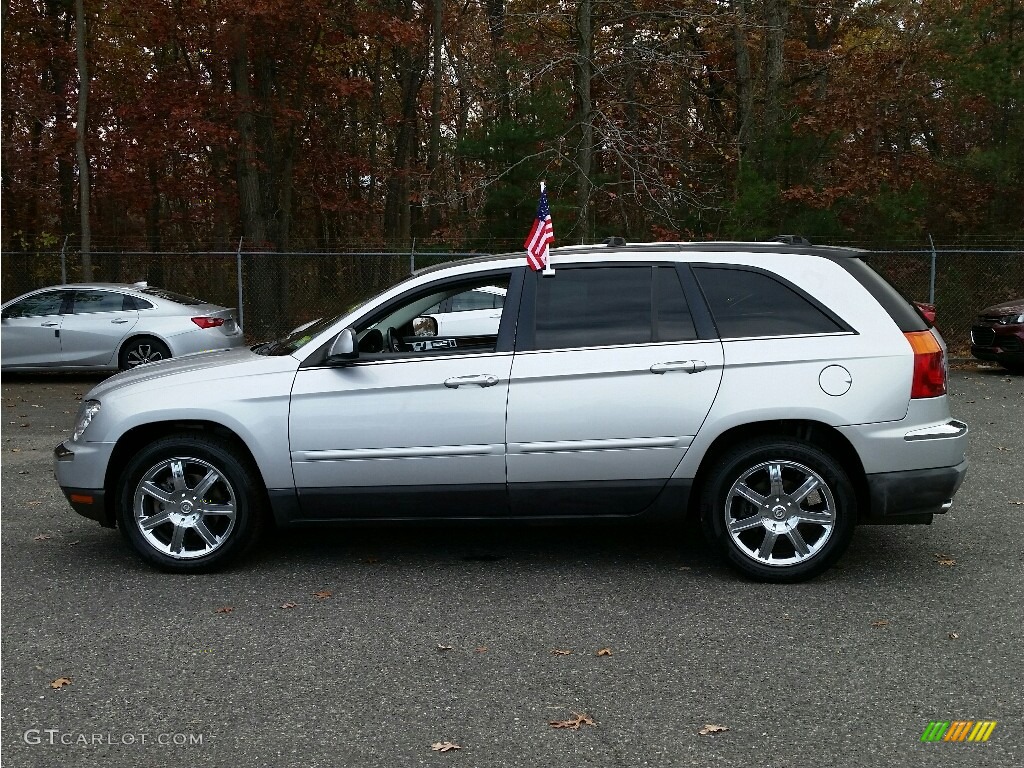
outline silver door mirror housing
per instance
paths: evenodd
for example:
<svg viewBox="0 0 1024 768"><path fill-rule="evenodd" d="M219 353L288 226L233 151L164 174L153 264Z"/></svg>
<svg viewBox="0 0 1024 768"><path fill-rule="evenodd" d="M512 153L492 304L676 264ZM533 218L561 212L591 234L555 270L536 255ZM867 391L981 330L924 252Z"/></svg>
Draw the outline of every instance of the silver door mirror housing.
<svg viewBox="0 0 1024 768"><path fill-rule="evenodd" d="M359 354L357 338L354 329L350 327L342 330L334 340L329 349L327 355L327 362L332 363L338 363L352 361L358 358Z"/></svg>
<svg viewBox="0 0 1024 768"><path fill-rule="evenodd" d="M413 327L414 335L420 337L433 337L438 335L438 323L435 317L427 316L420 316L413 319Z"/></svg>

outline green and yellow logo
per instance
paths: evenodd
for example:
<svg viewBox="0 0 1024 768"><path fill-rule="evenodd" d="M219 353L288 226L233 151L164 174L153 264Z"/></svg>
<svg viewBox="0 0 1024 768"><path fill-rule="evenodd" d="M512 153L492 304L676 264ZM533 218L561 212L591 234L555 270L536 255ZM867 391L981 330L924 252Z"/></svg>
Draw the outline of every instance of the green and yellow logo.
<svg viewBox="0 0 1024 768"><path fill-rule="evenodd" d="M981 742L988 741L997 723L996 721L931 721L925 729L920 740L924 742L936 742L940 741L955 742Z"/></svg>

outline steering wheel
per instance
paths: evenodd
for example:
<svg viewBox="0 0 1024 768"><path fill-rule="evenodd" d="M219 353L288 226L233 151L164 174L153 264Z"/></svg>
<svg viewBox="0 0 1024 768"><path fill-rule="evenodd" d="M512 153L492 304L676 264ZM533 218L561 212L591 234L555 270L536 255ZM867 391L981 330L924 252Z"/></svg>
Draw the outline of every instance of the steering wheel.
<svg viewBox="0 0 1024 768"><path fill-rule="evenodd" d="M387 335L388 349L393 352L402 352L402 343L397 331L394 327L389 327L387 331Z"/></svg>

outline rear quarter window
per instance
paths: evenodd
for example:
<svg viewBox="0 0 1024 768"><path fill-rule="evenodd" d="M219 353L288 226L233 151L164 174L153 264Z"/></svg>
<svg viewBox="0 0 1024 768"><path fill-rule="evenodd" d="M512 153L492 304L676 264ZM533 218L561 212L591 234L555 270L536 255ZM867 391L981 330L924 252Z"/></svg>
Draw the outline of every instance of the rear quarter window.
<svg viewBox="0 0 1024 768"><path fill-rule="evenodd" d="M732 267L694 267L694 273L707 300L721 338L740 338L837 333L850 330L828 311L777 278L764 272Z"/></svg>

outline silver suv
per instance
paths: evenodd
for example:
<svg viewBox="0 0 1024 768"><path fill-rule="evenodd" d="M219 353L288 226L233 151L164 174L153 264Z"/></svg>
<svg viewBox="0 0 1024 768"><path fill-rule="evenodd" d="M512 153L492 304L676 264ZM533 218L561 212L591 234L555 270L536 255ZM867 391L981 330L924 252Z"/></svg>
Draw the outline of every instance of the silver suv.
<svg viewBox="0 0 1024 768"><path fill-rule="evenodd" d="M106 526L117 526L145 561L171 571L200 571L219 567L251 545L264 527L353 520L650 518L699 512L706 534L737 569L758 580L795 581L818 575L843 553L858 523L926 523L949 508L966 471L967 425L950 417L944 342L917 311L867 265L863 253L842 249L758 243L660 243L555 249L553 276L530 271L521 253L474 259L422 271L345 314L308 325L276 342L164 361L114 376L93 389L83 401L72 437L55 449L56 478L74 509ZM422 317L447 299L479 288L504 291L499 323L487 334L441 335Z"/></svg>

